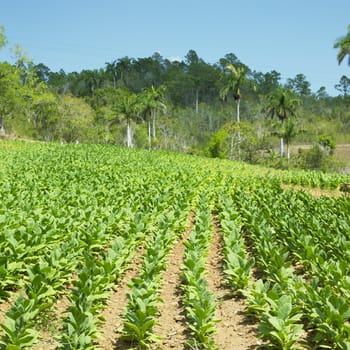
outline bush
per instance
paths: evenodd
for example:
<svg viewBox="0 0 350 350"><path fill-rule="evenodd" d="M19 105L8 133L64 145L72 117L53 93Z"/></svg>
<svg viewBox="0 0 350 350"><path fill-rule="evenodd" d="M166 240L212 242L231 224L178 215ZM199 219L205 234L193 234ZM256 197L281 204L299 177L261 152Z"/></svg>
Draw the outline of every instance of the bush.
<svg viewBox="0 0 350 350"><path fill-rule="evenodd" d="M209 145L209 153L211 157L225 158L244 161L250 163L256 162L258 147L258 141L254 130L248 123L241 123L231 122L224 125L212 138Z"/></svg>
<svg viewBox="0 0 350 350"><path fill-rule="evenodd" d="M299 150L298 164L301 168L305 169L314 170L320 170L324 172L337 172L341 169L343 165L338 161L333 158L334 147L332 151L329 147L325 147L317 143L312 146L309 150Z"/></svg>
<svg viewBox="0 0 350 350"><path fill-rule="evenodd" d="M333 155L336 145L333 137L334 136L322 134L324 135L320 135L318 139L318 145L324 148L324 149L329 155Z"/></svg>

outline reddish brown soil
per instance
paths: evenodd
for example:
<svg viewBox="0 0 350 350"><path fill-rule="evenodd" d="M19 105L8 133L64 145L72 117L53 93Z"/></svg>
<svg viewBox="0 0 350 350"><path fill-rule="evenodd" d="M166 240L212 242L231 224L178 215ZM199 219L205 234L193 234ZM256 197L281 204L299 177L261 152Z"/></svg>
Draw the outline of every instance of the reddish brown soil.
<svg viewBox="0 0 350 350"><path fill-rule="evenodd" d="M144 248L140 247L128 270L120 282L116 291L112 292L105 309L102 311L101 315L106 320L101 329L101 338L97 341L97 345L102 349L130 349L129 345L123 343L115 345L120 342L121 333L117 331L120 330L122 326L122 318L128 302L127 293L130 289L128 285L132 278L136 277L143 260Z"/></svg>
<svg viewBox="0 0 350 350"><path fill-rule="evenodd" d="M250 350L257 349L261 342L257 336L257 325L250 322L244 314L245 307L244 300L240 299L234 297L232 291L225 285L224 280L223 266L222 245L221 235L216 221L214 219L214 235L208 258L207 267L207 279L210 290L217 297L217 310L216 317L220 320L216 325L217 331L213 338L219 350Z"/></svg>
<svg viewBox="0 0 350 350"><path fill-rule="evenodd" d="M160 337L161 341L157 344L157 348L162 349L184 349L186 340L186 328L184 312L181 300L181 286L180 269L183 259L185 247L183 243L188 238L193 226L193 216L191 213L189 221L188 227L182 239L175 244L168 258L168 267L164 274L163 273L164 279L161 295L160 296L163 302L159 309L160 315L157 325L154 330L155 334Z"/></svg>
<svg viewBox="0 0 350 350"><path fill-rule="evenodd" d="M40 341L31 348L34 350L52 350L56 349L59 344L58 334L61 328L62 319L67 311L69 305L69 301L67 296L71 290L67 290L67 293L60 298L55 303L52 308L53 312L50 316L49 314L46 322L39 326L40 330Z"/></svg>
<svg viewBox="0 0 350 350"><path fill-rule="evenodd" d="M258 348L259 340L256 335L256 325L249 322L244 315L244 301L233 297L232 292L224 285L223 260L221 252L221 237L218 226L214 222L214 234L207 265L207 278L210 289L216 296L218 302L217 317L220 321L216 324L217 332L213 338L219 350L253 350ZM193 226L193 218L190 216L188 227L182 238L175 243L168 257L167 269L163 275L163 284L160 297L164 301L160 306L158 324L154 329L154 333L161 339L159 343L153 345L151 349L186 349L187 331L182 303L181 282L180 276L181 272L180 268L183 260L184 248L183 242L188 238ZM131 349L130 344L125 344L120 339L122 333L117 331L122 327L122 319L127 303L128 284L133 277L137 276L142 261L143 249L141 248L126 274L120 282L117 290L112 292L105 309L101 314L106 321L101 328L101 337L96 344L100 349L112 350L117 349ZM32 349L39 350L52 350L56 348L58 343L54 335L60 331L60 321L68 307L68 300L64 296L55 305L55 316L52 325L47 328L51 330L41 332L42 340ZM1 304L1 309L3 312L5 304Z"/></svg>

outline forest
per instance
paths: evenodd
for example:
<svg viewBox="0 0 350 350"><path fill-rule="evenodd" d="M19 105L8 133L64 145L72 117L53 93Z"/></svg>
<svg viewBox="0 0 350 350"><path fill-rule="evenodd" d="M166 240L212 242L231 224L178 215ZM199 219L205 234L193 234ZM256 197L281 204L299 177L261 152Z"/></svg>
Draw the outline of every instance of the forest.
<svg viewBox="0 0 350 350"><path fill-rule="evenodd" d="M182 61L172 61L155 52L151 57L138 58L126 57L117 58L98 69L85 69L79 72L53 71L43 63L34 63L18 45L13 50L16 63L0 62L0 136L26 138L34 140L67 143L104 143L149 149L164 149L206 156L239 160L254 164L261 164L285 168L294 167L327 171L348 171L348 165L333 156L336 147L350 142L350 78L344 75L335 87L339 94L331 97L322 85L316 92L311 92L311 85L303 72L282 82L281 75L278 71L262 72L252 70L233 53L228 53L213 65L200 58L194 49L190 49ZM348 35L337 43L333 46L341 49L337 58L340 63L346 55L346 40L349 36L350 29ZM0 49L7 45L5 29L0 26Z"/></svg>

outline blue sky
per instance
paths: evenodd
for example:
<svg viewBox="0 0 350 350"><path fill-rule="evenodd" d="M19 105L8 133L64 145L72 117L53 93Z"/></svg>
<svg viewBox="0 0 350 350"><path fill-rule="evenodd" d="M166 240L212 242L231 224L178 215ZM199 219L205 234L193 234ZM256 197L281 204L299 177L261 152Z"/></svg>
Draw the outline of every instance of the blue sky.
<svg viewBox="0 0 350 350"><path fill-rule="evenodd" d="M227 53L233 53L244 63L252 69L263 73L273 70L280 72L283 79L292 78L302 72L311 84L312 91L316 91L324 85L330 95L337 95L334 85L338 83L342 75L350 76L350 68L345 61L339 66L336 59L337 50L333 48L334 41L347 33L347 26L350 22L350 0L176 0L170 1L160 0L1 0L0 9L0 25L4 26L9 45L0 51L0 61L11 60L10 48L18 43L35 63L44 63L54 72L62 68L67 72L105 67L105 63L126 56L135 58L151 56L155 52L160 52L164 58L183 58L190 49L195 50L199 56L209 63L215 63Z"/></svg>

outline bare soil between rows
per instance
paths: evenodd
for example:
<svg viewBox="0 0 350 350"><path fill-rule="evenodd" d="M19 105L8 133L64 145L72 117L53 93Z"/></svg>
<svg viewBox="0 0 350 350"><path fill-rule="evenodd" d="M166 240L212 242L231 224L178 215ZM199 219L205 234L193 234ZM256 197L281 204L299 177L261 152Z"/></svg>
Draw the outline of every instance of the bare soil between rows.
<svg viewBox="0 0 350 350"><path fill-rule="evenodd" d="M163 275L164 279L161 295L160 296L163 302L159 309L160 315L157 325L154 330L155 334L160 337L160 342L155 346L159 349L184 349L186 346L186 342L188 337L186 325L185 312L182 302L181 277L181 266L183 259L185 248L183 242L187 240L193 227L193 214L191 214L188 221L188 226L182 238L176 242L168 258L167 269Z"/></svg>
<svg viewBox="0 0 350 350"><path fill-rule="evenodd" d="M116 291L112 292L105 309L100 313L105 320L101 330L101 338L96 342L101 349L130 349L130 346L120 341L121 332L120 332L123 322L122 318L128 302L127 293L130 289L128 285L131 280L136 277L138 273L143 260L144 247L140 247L133 261L120 282Z"/></svg>
<svg viewBox="0 0 350 350"><path fill-rule="evenodd" d="M207 282L212 293L216 296L218 304L216 314L216 316L219 321L216 325L217 332L214 336L215 343L220 350L252 350L257 349L262 344L257 335L257 325L244 315L245 307L244 300L234 296L229 287L225 285L224 268L224 259L222 253L222 238L217 220L214 217L213 224L214 228L212 245L211 246L207 264Z"/></svg>
<svg viewBox="0 0 350 350"><path fill-rule="evenodd" d="M216 324L217 332L213 338L219 350L256 350L261 343L257 335L257 326L248 319L244 313L245 308L244 301L233 296L232 292L224 283L223 263L221 235L217 224L214 224L213 240L208 258L207 269L207 277L208 285L218 301L217 314L218 323ZM159 338L159 342L151 345L149 349L170 350L190 349L186 346L190 336L187 329L184 309L182 304L181 275L181 267L183 260L185 248L184 243L188 238L193 226L193 215L191 215L188 222L188 226L182 237L177 240L169 253L166 270L163 274L163 283L160 295L162 303L159 307L159 316L157 324L154 328L154 334ZM101 349L131 349L133 345L122 341L117 329L121 327L122 316L127 303L126 294L128 290L128 282L136 275L142 262L140 254L125 275L116 292L112 294L105 310L102 315L106 320L102 330L103 340L97 341Z"/></svg>
<svg viewBox="0 0 350 350"><path fill-rule="evenodd" d="M218 303L216 316L218 320L216 327L217 331L213 338L219 350L256 350L261 343L257 335L257 326L248 319L244 313L245 308L244 300L234 297L231 290L225 285L224 280L222 248L222 238L218 224L214 221L213 238L207 264L207 279L210 290L216 297ZM187 343L189 337L182 300L181 279L181 265L183 261L185 247L183 243L187 240L193 227L193 213L189 218L187 228L183 235L174 244L168 256L167 268L163 275L163 283L160 296L163 302L159 307L160 316L154 330L155 335L159 337L160 341L152 345L149 349L188 349ZM142 263L144 248L140 248L118 286L117 290L112 292L105 308L100 315L106 320L100 328L101 338L96 341L97 348L109 350L119 349L124 350L132 348L132 344L124 343L121 339L122 318L127 304L128 285L132 278L136 277ZM32 349L39 350L56 349L58 344L52 332L42 331L42 340ZM57 301L55 308L55 319L52 324L59 332L59 323L68 306L68 299L64 296Z"/></svg>

